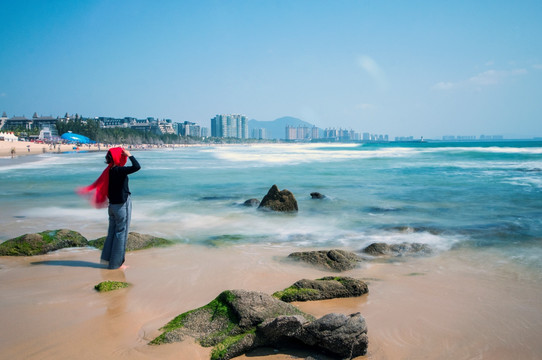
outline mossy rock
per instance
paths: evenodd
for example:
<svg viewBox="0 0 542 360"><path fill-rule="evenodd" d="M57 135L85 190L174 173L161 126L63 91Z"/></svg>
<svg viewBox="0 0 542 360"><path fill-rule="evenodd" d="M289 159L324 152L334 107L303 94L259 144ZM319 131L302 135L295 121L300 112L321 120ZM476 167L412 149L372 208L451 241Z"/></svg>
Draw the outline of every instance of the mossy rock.
<svg viewBox="0 0 542 360"><path fill-rule="evenodd" d="M158 247L167 246L174 244L173 241L145 234L141 234L136 232L130 232L127 239L126 250L131 251L146 249L154 247ZM99 249L103 249L106 237L102 237L88 242L89 246L91 246Z"/></svg>
<svg viewBox="0 0 542 360"><path fill-rule="evenodd" d="M183 313L176 317L162 328L164 332L149 343L154 345L181 341L187 336L194 338L204 347L213 347L211 359L216 360L230 359L243 353L254 346L257 326L266 320L282 315L302 315L308 318L313 319L310 315L303 314L300 310L291 305L276 299L266 294L241 290L228 290L223 292L216 298L208 304L200 308Z"/></svg>
<svg viewBox="0 0 542 360"><path fill-rule="evenodd" d="M291 286L281 291L275 292L273 296L285 302L322 300L329 299L360 296L368 292L368 287L366 283L360 280L349 277L330 277L332 276L314 280L303 279L298 281Z"/></svg>
<svg viewBox="0 0 542 360"><path fill-rule="evenodd" d="M178 316L162 328L164 332L150 343L158 344L181 341L187 336L194 338L204 347L213 347L210 360L228 360L246 353L258 347L274 347L290 343L304 345L317 352L322 351L336 358L347 359L366 354L368 342L366 321L360 313L348 315L333 313L318 319L303 313L292 305L260 292L240 290L229 290L223 292L208 304L200 308L186 312Z"/></svg>
<svg viewBox="0 0 542 360"><path fill-rule="evenodd" d="M88 245L88 240L79 233L68 229L62 229L58 230L47 230L39 233L27 234L8 240L0 244L0 255L5 256L29 256L46 254L46 253L64 248L75 247L83 247Z"/></svg>
<svg viewBox="0 0 542 360"><path fill-rule="evenodd" d="M93 288L99 292L106 292L115 290L129 287L131 285L130 284L126 282L114 281L104 281L94 286L96 287Z"/></svg>
<svg viewBox="0 0 542 360"><path fill-rule="evenodd" d="M319 268L326 270L338 272L350 270L356 267L361 260L355 253L348 251L337 249L330 250L313 251L299 252L295 252L288 255L288 259L304 262Z"/></svg>

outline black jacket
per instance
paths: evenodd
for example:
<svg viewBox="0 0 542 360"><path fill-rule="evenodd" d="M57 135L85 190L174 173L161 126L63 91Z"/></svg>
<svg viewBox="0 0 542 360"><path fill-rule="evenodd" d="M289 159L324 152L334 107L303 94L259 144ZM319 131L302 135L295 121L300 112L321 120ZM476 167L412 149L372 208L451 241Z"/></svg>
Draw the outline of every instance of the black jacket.
<svg viewBox="0 0 542 360"><path fill-rule="evenodd" d="M130 156L129 159L132 165L130 166L116 166L112 167L109 171L109 180L108 195L110 204L121 204L125 202L130 194L128 183L128 175L137 171L141 169L140 165L134 156Z"/></svg>

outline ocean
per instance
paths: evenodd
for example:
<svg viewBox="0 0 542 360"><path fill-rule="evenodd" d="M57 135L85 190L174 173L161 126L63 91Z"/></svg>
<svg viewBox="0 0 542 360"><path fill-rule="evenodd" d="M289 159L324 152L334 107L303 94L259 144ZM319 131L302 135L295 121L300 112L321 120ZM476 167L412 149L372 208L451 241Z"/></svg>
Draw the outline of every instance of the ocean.
<svg viewBox="0 0 542 360"><path fill-rule="evenodd" d="M143 168L137 173L130 175L133 209L131 230L172 239L182 243L218 247L243 244L261 244L305 248L343 248L359 251L373 242L398 243L426 243L437 253L471 248L476 253L490 252L501 256L503 261L542 270L542 141L507 141L503 142L446 142L363 144L278 144L199 146L133 152ZM90 240L105 235L107 227L107 209L92 209L87 201L75 194L76 187L91 184L105 167L103 152L43 154L22 160L1 159L0 167L0 241L27 233L63 228L79 231ZM261 200L273 184L294 194L298 202L299 212L291 214L263 212L241 204L252 197ZM310 192L324 193L325 199L311 199Z"/></svg>

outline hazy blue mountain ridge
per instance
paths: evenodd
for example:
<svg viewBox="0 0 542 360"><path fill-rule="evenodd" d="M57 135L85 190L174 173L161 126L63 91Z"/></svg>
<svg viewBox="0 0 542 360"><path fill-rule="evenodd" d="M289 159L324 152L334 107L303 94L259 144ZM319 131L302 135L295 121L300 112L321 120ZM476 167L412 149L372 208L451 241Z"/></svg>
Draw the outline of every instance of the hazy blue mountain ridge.
<svg viewBox="0 0 542 360"><path fill-rule="evenodd" d="M286 126L295 126L293 127L302 126L313 127L314 125L297 118L287 116L276 119L272 121L259 121L254 119L248 120L249 136L252 134L252 130L256 128L265 128L267 131L267 138L272 139L285 139L285 130Z"/></svg>

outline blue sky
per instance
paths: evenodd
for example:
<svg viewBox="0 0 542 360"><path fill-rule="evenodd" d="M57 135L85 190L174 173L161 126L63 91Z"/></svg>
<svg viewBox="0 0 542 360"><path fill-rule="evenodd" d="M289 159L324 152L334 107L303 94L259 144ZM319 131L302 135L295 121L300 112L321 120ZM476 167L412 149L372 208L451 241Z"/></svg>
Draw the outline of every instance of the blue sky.
<svg viewBox="0 0 542 360"><path fill-rule="evenodd" d="M332 127L399 136L439 138L443 135L504 135L508 137L542 137L542 1L317 1L167 1L115 0L77 1L31 1L3 0L0 4L0 111L9 115L62 115L67 112L93 116L172 118L176 122L193 121L209 127L211 117L219 113L240 113L261 121L269 121L284 116L294 116L323 128Z"/></svg>

